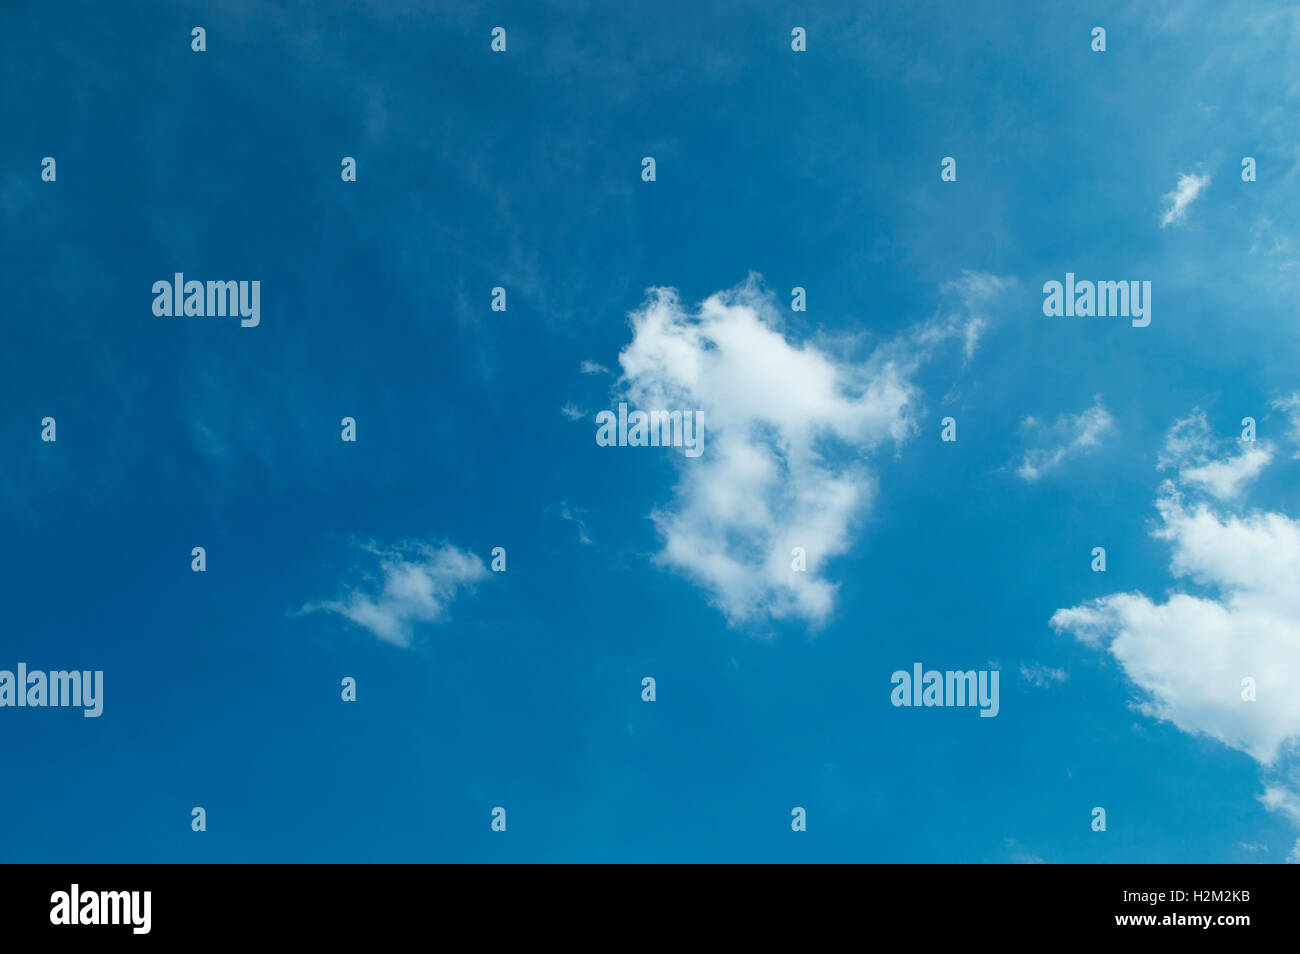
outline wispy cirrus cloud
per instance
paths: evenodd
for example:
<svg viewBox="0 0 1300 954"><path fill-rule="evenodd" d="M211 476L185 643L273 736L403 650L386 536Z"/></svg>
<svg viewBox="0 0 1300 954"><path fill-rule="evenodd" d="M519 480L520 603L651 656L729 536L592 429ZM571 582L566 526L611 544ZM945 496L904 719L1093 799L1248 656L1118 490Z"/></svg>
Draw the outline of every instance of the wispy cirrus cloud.
<svg viewBox="0 0 1300 954"><path fill-rule="evenodd" d="M1021 428L1033 445L1025 450L1020 466L1016 470L1017 475L1027 482L1035 482L1058 467L1068 459L1099 447L1103 438L1115 430L1113 418L1103 405L1099 394L1094 399L1094 405L1079 414L1062 414L1052 425L1045 425L1032 416L1022 421Z"/></svg>
<svg viewBox="0 0 1300 954"><path fill-rule="evenodd" d="M991 307L1003 293L1017 285L1017 279L964 269L959 277L944 284L943 291L955 295L963 308L953 319L959 331L962 342L963 363L968 364L974 356L980 341L993 323L990 313Z"/></svg>
<svg viewBox="0 0 1300 954"><path fill-rule="evenodd" d="M584 545L595 545L590 535L586 522L587 511L583 508L573 505L567 499L559 501L548 506L543 511L544 515L548 515L573 524L576 530L578 542Z"/></svg>
<svg viewBox="0 0 1300 954"><path fill-rule="evenodd" d="M1020 663L1019 672L1022 680L1028 684L1037 688L1048 688L1054 684L1065 682L1068 678L1068 673L1062 668L1054 668L1038 663Z"/></svg>
<svg viewBox="0 0 1300 954"><path fill-rule="evenodd" d="M1292 457L1300 459L1300 391L1294 391L1290 395L1275 399L1271 405L1274 409L1283 411L1287 415L1289 424L1286 437L1298 448Z"/></svg>
<svg viewBox="0 0 1300 954"><path fill-rule="evenodd" d="M1007 849L1010 855L1010 862L1014 864L1045 864L1044 858L1027 849L1013 838L1005 839Z"/></svg>

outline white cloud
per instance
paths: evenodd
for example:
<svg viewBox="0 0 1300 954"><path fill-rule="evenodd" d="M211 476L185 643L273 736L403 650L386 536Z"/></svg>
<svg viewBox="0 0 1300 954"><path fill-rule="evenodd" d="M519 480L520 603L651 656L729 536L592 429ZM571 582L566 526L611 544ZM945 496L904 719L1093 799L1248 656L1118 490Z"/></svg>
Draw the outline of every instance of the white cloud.
<svg viewBox="0 0 1300 954"><path fill-rule="evenodd" d="M587 413L570 401L565 403L560 409L560 413L570 421L575 421L586 417Z"/></svg>
<svg viewBox="0 0 1300 954"><path fill-rule="evenodd" d="M1068 458L1100 446L1102 438L1114 430L1114 420L1096 396L1092 407L1076 415L1062 415L1050 426L1045 426L1031 416L1022 422L1022 428L1032 434L1038 446L1026 450L1021 464L1015 473L1025 480L1032 483L1056 468Z"/></svg>
<svg viewBox="0 0 1300 954"><path fill-rule="evenodd" d="M585 521L586 509L572 506L566 499L548 506L542 513L552 515L562 520L573 523L576 528L579 542L585 545L593 545L593 541L590 536Z"/></svg>
<svg viewBox="0 0 1300 954"><path fill-rule="evenodd" d="M974 355L980 339L987 328L988 323L985 318L977 316L971 318L966 324L963 330L963 358L968 363Z"/></svg>
<svg viewBox="0 0 1300 954"><path fill-rule="evenodd" d="M1273 409L1282 410L1287 414L1289 422L1287 437L1293 443L1300 446L1300 391L1296 391L1287 397L1275 399L1272 403ZM1300 449L1292 457L1300 459Z"/></svg>
<svg viewBox="0 0 1300 954"><path fill-rule="evenodd" d="M1204 462L1216 450L1216 443L1204 413L1197 407L1187 417L1178 419L1167 433L1162 452L1158 458L1158 469L1177 467L1190 462Z"/></svg>
<svg viewBox="0 0 1300 954"><path fill-rule="evenodd" d="M611 374L610 370L602 364L589 360L582 360L580 367L580 373L586 375Z"/></svg>
<svg viewBox="0 0 1300 954"><path fill-rule="evenodd" d="M1204 412L1195 408L1188 417L1178 420L1167 435L1163 451L1157 460L1160 469L1177 468L1180 482L1193 485L1222 501L1236 499L1245 487L1272 461L1273 449L1268 442L1239 442L1241 449L1235 456L1225 454L1227 442L1214 439Z"/></svg>
<svg viewBox="0 0 1300 954"><path fill-rule="evenodd" d="M1167 206L1162 216L1161 223L1162 229L1180 222L1185 218L1187 210L1210 183L1210 177L1193 174L1180 174L1175 189L1164 196Z"/></svg>
<svg viewBox="0 0 1300 954"><path fill-rule="evenodd" d="M1020 663L1019 670L1022 679L1029 684L1038 688L1049 688L1052 684L1066 681L1068 674L1063 668L1051 668L1039 663L1028 664Z"/></svg>
<svg viewBox="0 0 1300 954"><path fill-rule="evenodd" d="M1170 572L1200 590L1173 593L1160 603L1139 592L1118 593L1054 613L1051 626L1110 653L1141 694L1135 706L1145 714L1249 754L1269 773L1277 774L1300 753L1300 583L1300 521L1282 513L1253 511L1222 512L1223 503L1187 497L1196 490L1219 496L1216 482L1191 479L1189 489L1172 480L1162 483L1156 501L1160 520L1152 535L1170 544ZM1207 437L1194 414L1174 425L1161 467L1174 466L1180 458L1205 454ZM1289 785L1269 784L1260 801L1300 825L1300 800ZM1243 699L1243 679L1254 679L1255 700Z"/></svg>
<svg viewBox="0 0 1300 954"><path fill-rule="evenodd" d="M979 342L990 326L991 320L985 311L1003 292L1017 284L1015 279L993 275L989 273L964 270L959 277L944 284L943 291L953 295L960 300L963 314L953 316L952 320L959 330L962 341L964 363L969 363L977 349Z"/></svg>
<svg viewBox="0 0 1300 954"><path fill-rule="evenodd" d="M1183 481L1199 485L1219 499L1226 500L1237 497L1246 483L1254 479L1272 459L1272 451L1270 445L1252 442L1236 457L1216 461L1181 471Z"/></svg>
<svg viewBox="0 0 1300 954"><path fill-rule="evenodd" d="M712 296L690 312L671 289L652 289L646 303L630 316L634 339L621 351L622 385L635 408L701 410L707 435L703 457L679 460L680 473L673 500L651 513L664 545L656 560L709 590L714 604L734 623L761 616L823 622L832 609L837 586L822 576L828 561L849 549L854 523L872 503L876 483L861 458L886 440L901 441L913 431L912 412L917 393L910 378L922 346L881 346L860 362L785 337L780 310L752 277L741 286ZM792 571L792 550L799 546L807 552L807 572Z"/></svg>
<svg viewBox="0 0 1300 954"><path fill-rule="evenodd" d="M361 548L379 560L379 574L364 573L363 585L353 586L341 599L306 604L300 612L330 612L368 630L381 640L403 647L411 646L416 625L439 622L447 618L449 606L462 591L490 575L478 556L448 544L432 544L416 541L385 548L366 543Z"/></svg>
<svg viewBox="0 0 1300 954"><path fill-rule="evenodd" d="M1300 827L1300 799L1295 792L1278 785L1270 785L1265 787L1265 791L1258 797L1261 803L1270 810L1283 815L1295 824Z"/></svg>
<svg viewBox="0 0 1300 954"><path fill-rule="evenodd" d="M1176 593L1160 604L1141 593L1118 593L1053 614L1052 627L1109 650L1128 677L1149 695L1139 706L1145 713L1246 752L1263 764L1270 765L1300 736L1300 612L1300 524L1279 513L1221 516L1203 502L1189 507L1171 483L1165 483L1158 504L1161 522L1154 535L1171 543L1171 572L1219 594L1212 596ZM1257 684L1257 701L1242 701L1242 679L1251 676Z"/></svg>
<svg viewBox="0 0 1300 954"><path fill-rule="evenodd" d="M1044 859L1031 851L1027 850L1023 845L1018 844L1015 839L1009 838L1005 841L1010 854L1010 861L1014 864L1045 864Z"/></svg>
<svg viewBox="0 0 1300 954"><path fill-rule="evenodd" d="M1278 785L1268 785L1258 799L1269 810L1281 815L1289 820L1295 827L1300 827L1300 798L1294 790ZM1298 839L1287 858L1287 863L1300 864L1300 841Z"/></svg>
<svg viewBox="0 0 1300 954"><path fill-rule="evenodd" d="M1280 260L1272 263L1272 267L1289 270L1296 269L1296 243L1289 234L1280 233L1267 217L1259 217L1251 228L1252 238L1249 255L1261 255Z"/></svg>

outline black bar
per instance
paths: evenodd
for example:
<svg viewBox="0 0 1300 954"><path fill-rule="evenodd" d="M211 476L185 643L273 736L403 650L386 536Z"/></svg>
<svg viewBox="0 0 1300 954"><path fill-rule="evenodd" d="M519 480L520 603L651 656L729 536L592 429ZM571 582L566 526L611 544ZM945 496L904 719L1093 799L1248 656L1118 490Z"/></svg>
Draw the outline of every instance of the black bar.
<svg viewBox="0 0 1300 954"><path fill-rule="evenodd" d="M773 870L768 866L729 866L725 872L703 870L703 866L621 866L597 872L577 865L551 872L480 866L36 865L7 867L9 886L0 896L0 919L6 938L71 936L94 943L112 935L132 942L318 938L332 944L428 931L533 932L536 939L612 939L609 929L682 938L682 932L734 930L737 935L843 930L880 937L890 929L922 930L925 937L1046 938L1124 934L1185 939L1197 934L1222 942L1295 927L1298 878L1293 866L818 866L833 870ZM57 924L60 891L70 900L74 883L86 917L119 915L120 925ZM100 892L138 892L133 901ZM149 892L147 934L142 899Z"/></svg>

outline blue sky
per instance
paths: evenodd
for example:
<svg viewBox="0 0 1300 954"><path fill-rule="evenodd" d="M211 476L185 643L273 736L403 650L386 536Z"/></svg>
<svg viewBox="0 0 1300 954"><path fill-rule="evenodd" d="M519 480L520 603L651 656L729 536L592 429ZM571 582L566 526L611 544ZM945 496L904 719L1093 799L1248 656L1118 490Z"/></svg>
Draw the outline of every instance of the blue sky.
<svg viewBox="0 0 1300 954"><path fill-rule="evenodd" d="M5 861L597 861L1282 862L1300 838L1297 437L1297 108L1299 18L1282 4L917 4L851 11L838 4L315 4L154 4L109 12L90 4L10 3L0 18L3 349L0 353L0 596L7 611L0 668L104 670L104 712L0 708L8 782L0 796ZM706 412L706 453L595 445L595 412L662 397ZM929 669L1000 669L1000 712L891 706L891 673L920 661ZM261 324L153 315L151 285L180 271L195 279L261 281ZM1152 281L1152 322L1044 316L1041 287L1069 271L1083 279ZM777 572L791 541L809 540L810 570L800 578ZM1259 680L1256 702L1237 699L1242 676ZM494 546L507 548L507 572L487 570ZM190 572L191 547L206 547L207 572ZM1107 572L1090 571L1092 547L1107 547ZM341 157L357 158L357 182L340 180ZM957 158L957 182L940 181L942 157ZM807 808L807 832L791 831L791 807ZM1241 181L1241 157L1257 159L1258 181ZM508 810L507 832L489 830L494 806ZM357 442L339 440L343 416L357 420ZM39 439L43 417L57 418L57 442ZM790 310L792 287L807 289L807 312ZM1258 420L1254 445L1239 441L1245 416ZM357 679L357 702L340 700L342 677ZM657 679L657 701L641 702L642 677ZM494 26L507 29L507 51L489 50ZM957 442L939 440L945 416L957 419ZM1090 49L1092 27L1107 28L1106 52Z"/></svg>

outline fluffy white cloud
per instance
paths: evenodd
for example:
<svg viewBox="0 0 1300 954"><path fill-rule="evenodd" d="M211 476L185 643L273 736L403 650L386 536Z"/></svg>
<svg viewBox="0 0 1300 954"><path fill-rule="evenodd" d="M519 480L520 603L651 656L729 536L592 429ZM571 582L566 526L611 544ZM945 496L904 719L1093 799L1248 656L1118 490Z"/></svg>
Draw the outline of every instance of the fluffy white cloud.
<svg viewBox="0 0 1300 954"><path fill-rule="evenodd" d="M384 548L365 543L361 548L379 560L379 573L364 572L361 585L353 586L341 599L306 604L300 612L330 612L368 630L381 640L409 648L417 624L438 622L447 618L449 606L461 591L490 575L478 556L448 544L432 544L415 541Z"/></svg>
<svg viewBox="0 0 1300 954"><path fill-rule="evenodd" d="M1210 177L1193 174L1180 174L1175 189L1164 196L1167 205L1161 220L1162 229L1180 222L1185 218L1187 210L1210 183Z"/></svg>
<svg viewBox="0 0 1300 954"><path fill-rule="evenodd" d="M1237 456L1186 469L1180 472L1184 481L1199 485L1221 501L1238 497L1245 484L1253 480L1272 459L1272 448L1266 444L1252 442Z"/></svg>
<svg viewBox="0 0 1300 954"><path fill-rule="evenodd" d="M1283 513L1253 511L1223 512L1221 503L1192 497L1200 491L1223 499L1221 483L1202 478L1212 462L1179 469L1179 481L1169 480L1160 486L1156 504L1160 519L1153 535L1170 543L1170 573L1194 585L1159 602L1139 592L1118 593L1054 613L1050 625L1109 652L1142 695L1136 704L1143 713L1249 754L1269 772L1277 775L1300 754L1300 567L1300 522ZM1171 429L1162 468L1205 455L1208 438L1200 426L1203 416L1194 413ZM1300 824L1300 802L1288 785L1271 784L1260 800ZM1254 680L1254 701L1243 698L1246 678Z"/></svg>
<svg viewBox="0 0 1300 954"><path fill-rule="evenodd" d="M911 378L919 350L902 346L881 346L861 362L847 359L809 343L794 343L782 331L782 314L753 277L738 288L711 296L694 311L684 307L673 290L653 288L644 306L630 316L634 336L618 357L623 372L619 384L636 408L702 411L706 438L703 456L682 462L674 499L651 513L664 544L656 559L704 587L731 622L761 615L821 622L831 611L837 586L821 576L828 560L848 550L854 522L872 502L876 483L861 458L886 440L901 441L913 431L912 413L917 394ZM792 571L792 549L802 547L807 555L807 572ZM927 333L933 342L958 335L957 327L945 333L933 327Z"/></svg>
<svg viewBox="0 0 1300 954"><path fill-rule="evenodd" d="M1300 736L1300 616L1300 524L1283 514L1220 515L1203 502L1190 505L1170 482L1165 484L1157 504L1161 520L1154 535L1171 543L1171 572L1216 593L1212 596L1177 592L1160 604L1141 593L1113 594L1081 606L1056 611L1051 620L1052 627L1108 649L1129 678L1148 694L1140 706L1147 714L1173 723L1185 731L1209 736L1251 755L1269 766ZM1250 703L1242 699L1242 679L1255 679L1258 699Z"/></svg>
<svg viewBox="0 0 1300 954"><path fill-rule="evenodd" d="M1037 445L1026 450L1021 464L1015 473L1024 480L1033 482L1057 467L1068 458L1100 446L1102 438L1114 430L1114 420L1096 396L1092 407L1076 415L1061 415L1051 426L1045 426L1033 417L1026 418L1021 425Z"/></svg>

